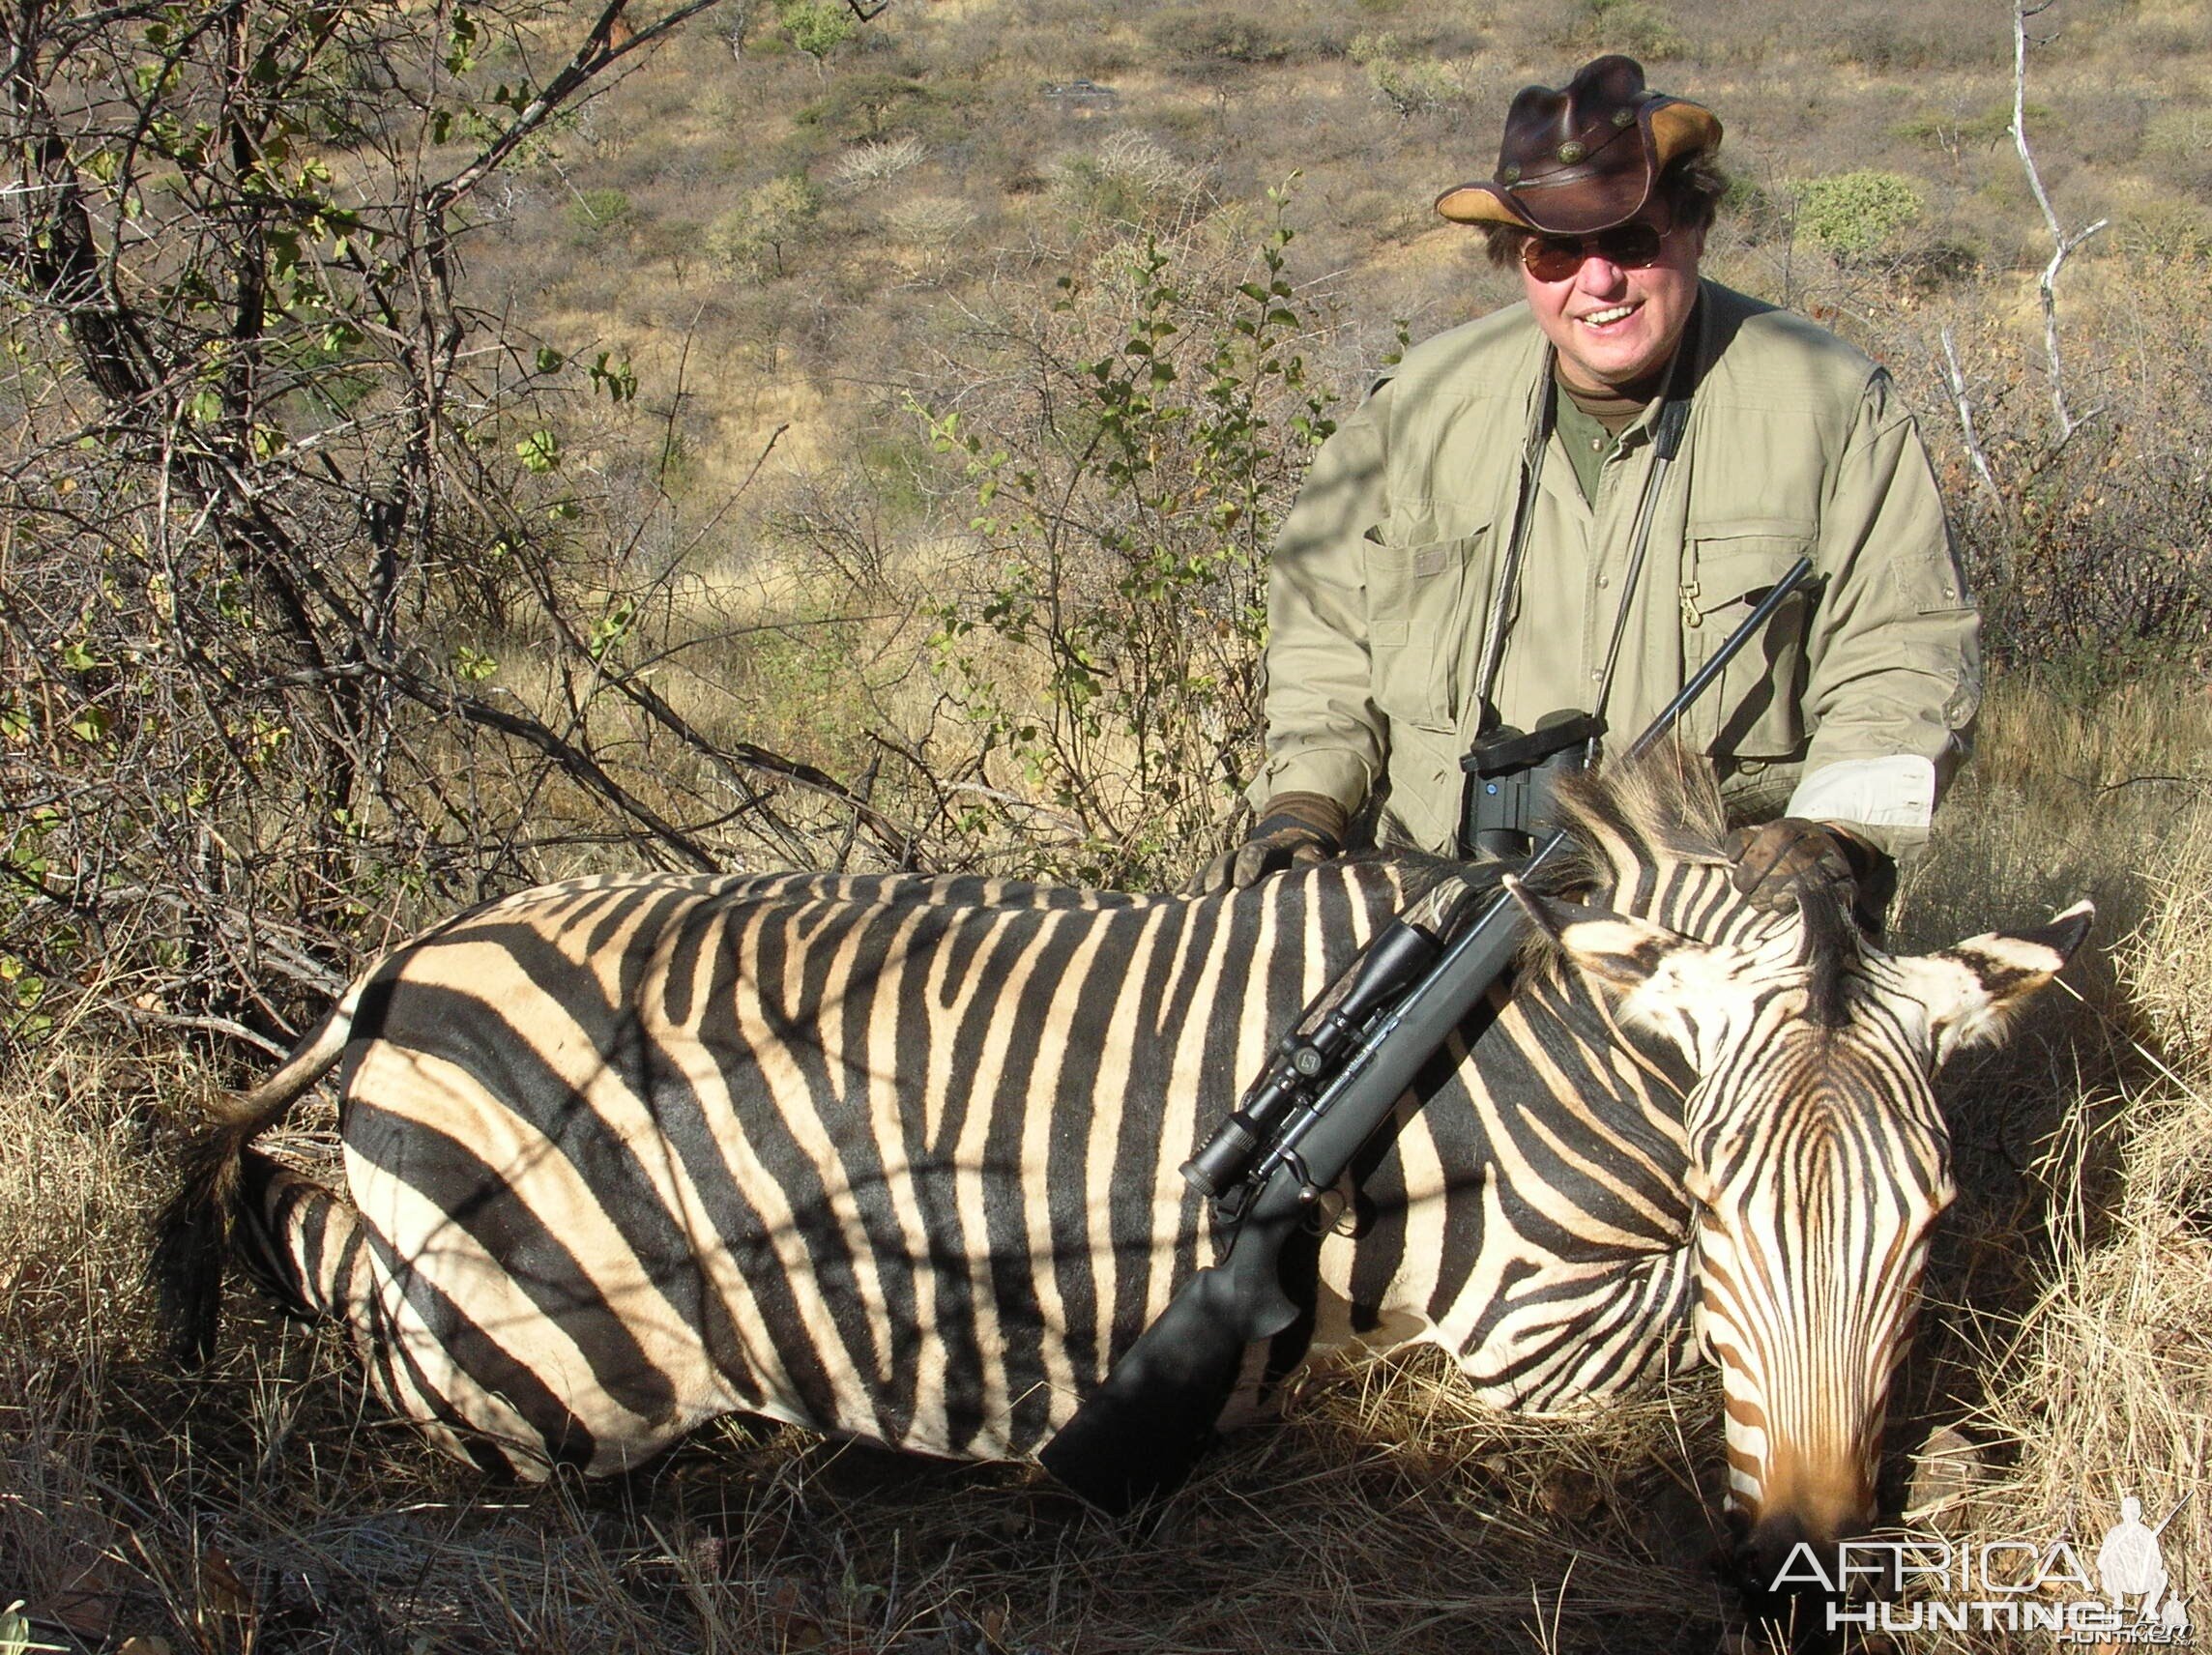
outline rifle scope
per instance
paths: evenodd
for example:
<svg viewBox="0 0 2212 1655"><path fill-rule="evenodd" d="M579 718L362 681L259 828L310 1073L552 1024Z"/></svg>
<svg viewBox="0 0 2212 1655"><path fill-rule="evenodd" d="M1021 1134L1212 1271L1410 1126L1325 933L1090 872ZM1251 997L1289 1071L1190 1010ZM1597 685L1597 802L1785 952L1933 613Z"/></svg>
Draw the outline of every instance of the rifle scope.
<svg viewBox="0 0 2212 1655"><path fill-rule="evenodd" d="M1345 994L1306 1033L1295 1031L1279 1043L1265 1072L1240 1108L1230 1116L1180 1171L1187 1183L1210 1199L1245 1179L1257 1154L1316 1078L1327 1072L1338 1056L1369 1023L1432 968L1442 946L1440 935L1400 915L1387 924L1364 955Z"/></svg>

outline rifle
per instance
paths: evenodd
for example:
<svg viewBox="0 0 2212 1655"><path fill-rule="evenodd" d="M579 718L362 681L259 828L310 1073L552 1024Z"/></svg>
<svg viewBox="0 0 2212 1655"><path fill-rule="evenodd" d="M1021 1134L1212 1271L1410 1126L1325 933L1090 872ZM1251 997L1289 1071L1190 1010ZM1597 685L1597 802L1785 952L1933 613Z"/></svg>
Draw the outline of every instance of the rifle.
<svg viewBox="0 0 2212 1655"><path fill-rule="evenodd" d="M1221 1256L1191 1278L1038 1455L1047 1471L1093 1504L1116 1514L1179 1486L1200 1457L1238 1379L1249 1347L1289 1327L1300 1314L1280 1281L1280 1255L1293 1231L1322 1211L1324 1199L1453 1030L1475 1011L1519 948L1526 920L1509 892L1496 891L1471 923L1463 923L1478 893L1463 882L1446 882L1392 919L1363 952L1332 1004L1327 994L1297 1020L1236 1112L1182 1169L1186 1180L1215 1202L1215 1231L1227 1233ZM1809 575L1812 560L1801 556L1625 752L1629 763L1651 751ZM1555 830L1528 860L1525 879L1560 854L1568 835Z"/></svg>

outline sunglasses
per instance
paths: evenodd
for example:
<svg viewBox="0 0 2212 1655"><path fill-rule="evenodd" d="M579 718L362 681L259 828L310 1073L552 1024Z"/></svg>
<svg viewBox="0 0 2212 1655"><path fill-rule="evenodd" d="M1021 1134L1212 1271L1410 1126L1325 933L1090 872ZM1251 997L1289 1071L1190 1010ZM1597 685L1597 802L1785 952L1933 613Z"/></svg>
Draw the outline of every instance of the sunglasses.
<svg viewBox="0 0 2212 1655"><path fill-rule="evenodd" d="M1664 232L1645 222L1631 222L1586 238L1535 235L1525 241L1521 254L1526 270L1538 280L1551 282L1574 277L1586 258L1597 256L1622 269L1645 269L1658 260L1664 244Z"/></svg>

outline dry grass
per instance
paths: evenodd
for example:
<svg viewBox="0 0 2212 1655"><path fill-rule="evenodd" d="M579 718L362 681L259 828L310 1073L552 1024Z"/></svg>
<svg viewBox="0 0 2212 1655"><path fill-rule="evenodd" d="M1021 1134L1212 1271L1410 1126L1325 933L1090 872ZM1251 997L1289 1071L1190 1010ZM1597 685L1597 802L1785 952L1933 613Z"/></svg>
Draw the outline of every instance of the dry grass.
<svg viewBox="0 0 2212 1655"><path fill-rule="evenodd" d="M1910 886L1902 926L1915 945L1933 945L1992 923L2027 923L2085 893L2099 902L2098 943L2031 1012L2014 1044L1949 1082L1962 1193L1931 1266L1930 1312L1904 1387L1898 1443L1924 1452L1895 1469L1915 1527L1979 1543L2005 1536L2072 1540L2087 1559L2129 1493L2155 1523L2202 1478L2212 1394L2212 1084L2203 1033L2212 929L2212 720L2196 686L2138 682L2085 707L2017 682L2003 685L1985 717L1983 756L1953 799L1940 851ZM2212 1518L2192 1499L2163 1539L2180 1591L2191 1596L2212 1553ZM1957 1648L1955 1633L1906 1640L1913 1648ZM2012 1647L1994 1633L1971 1647Z"/></svg>
<svg viewBox="0 0 2212 1655"><path fill-rule="evenodd" d="M2206 1047L2207 960L2212 958L2212 814L2199 802L2158 846L2144 917L2112 950L2117 974L2145 1036L2145 1073L2107 1109L2086 1114L2054 1144L2045 1165L2063 1246L2057 1265L2013 1339L2013 1357L1975 1421L1994 1442L2018 1444L2019 1462L1983 1495L1988 1514L2094 1542L2125 1495L2136 1495L2154 1524L2201 1482L2212 1430L2212 1056ZM2206 1565L2212 1562L2212 1512L2193 1498L2162 1537L2177 1585L2201 1617Z"/></svg>

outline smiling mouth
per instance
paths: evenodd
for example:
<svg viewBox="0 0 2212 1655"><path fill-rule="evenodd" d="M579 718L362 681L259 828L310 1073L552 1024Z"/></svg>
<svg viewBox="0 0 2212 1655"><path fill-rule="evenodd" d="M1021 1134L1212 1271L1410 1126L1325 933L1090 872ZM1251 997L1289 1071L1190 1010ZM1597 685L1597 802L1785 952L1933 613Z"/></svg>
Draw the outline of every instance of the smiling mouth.
<svg viewBox="0 0 2212 1655"><path fill-rule="evenodd" d="M1586 313L1576 320L1583 325L1595 328L1608 326L1632 315L1637 307L1633 305L1617 305Z"/></svg>

